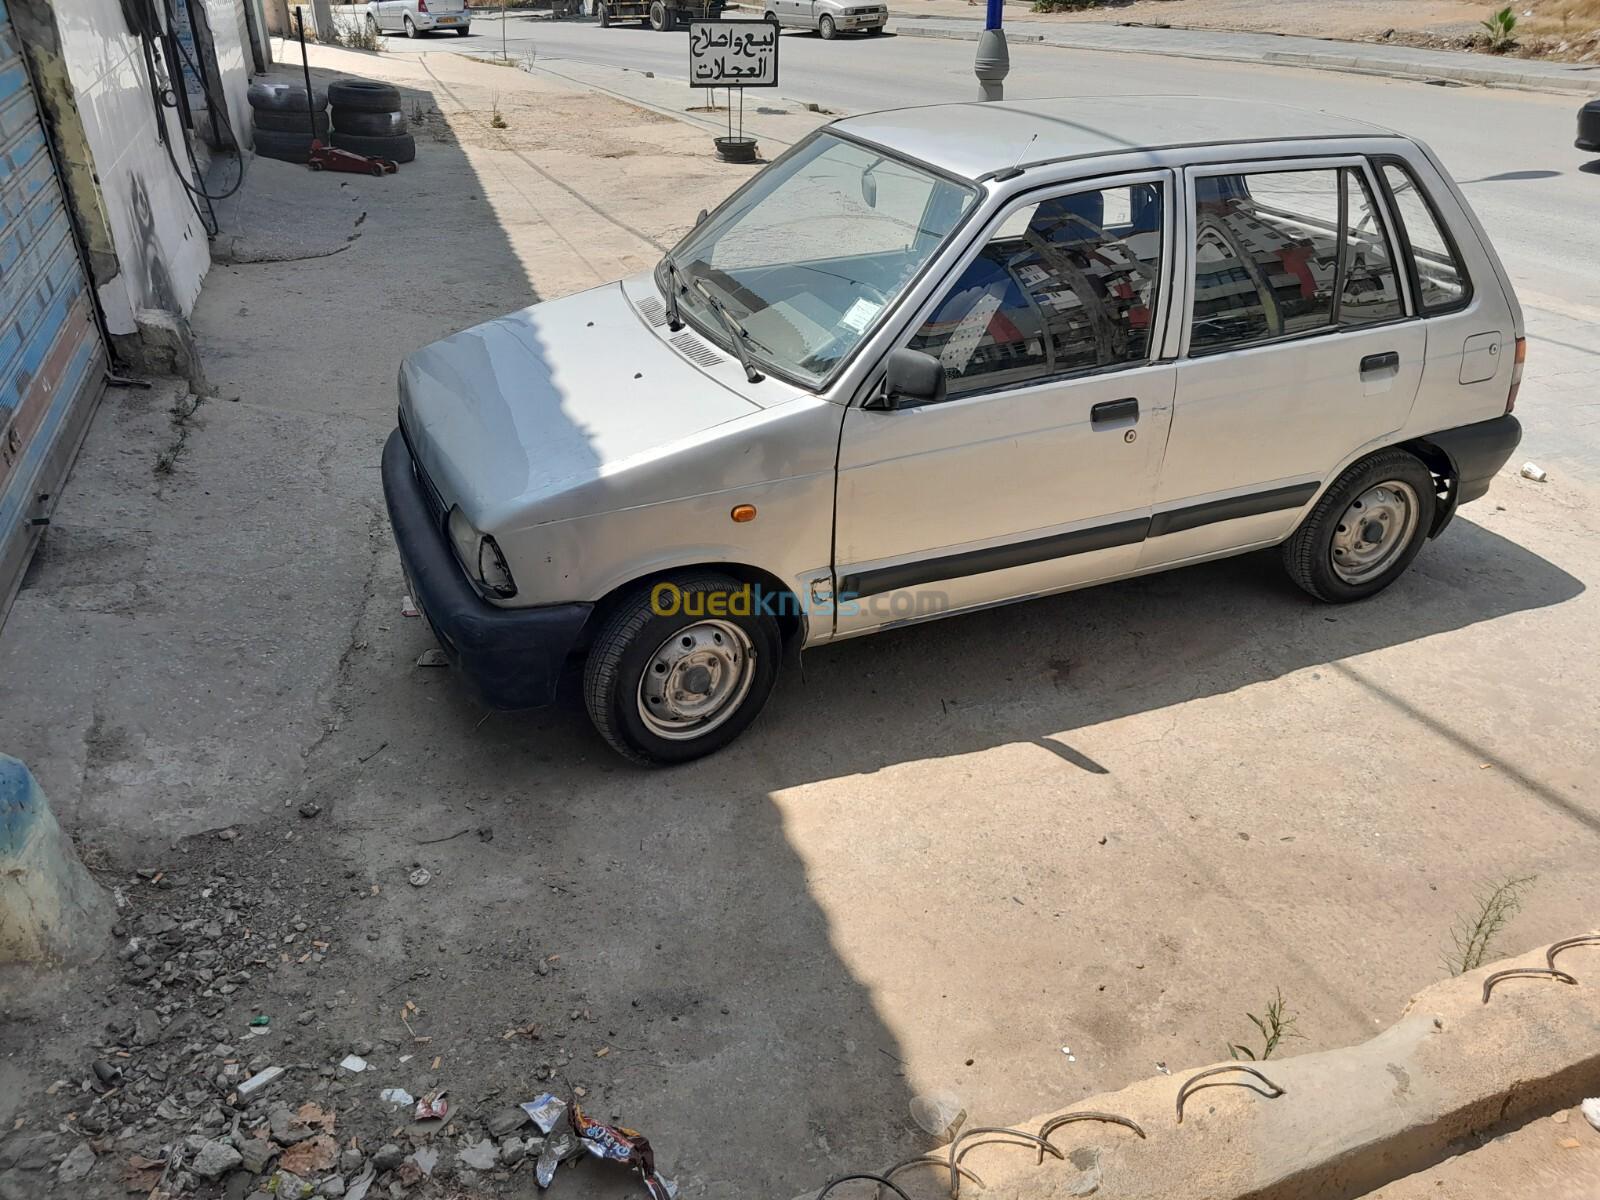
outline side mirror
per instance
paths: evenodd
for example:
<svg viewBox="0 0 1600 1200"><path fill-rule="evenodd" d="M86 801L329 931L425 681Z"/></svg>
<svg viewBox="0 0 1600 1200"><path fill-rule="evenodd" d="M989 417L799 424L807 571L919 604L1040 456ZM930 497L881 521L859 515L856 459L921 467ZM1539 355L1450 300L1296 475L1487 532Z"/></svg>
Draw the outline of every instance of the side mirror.
<svg viewBox="0 0 1600 1200"><path fill-rule="evenodd" d="M864 202L871 208L876 208L878 200L878 192L876 179L872 168L870 167L863 171L860 177L860 191Z"/></svg>
<svg viewBox="0 0 1600 1200"><path fill-rule="evenodd" d="M947 385L944 367L940 361L925 353L901 347L888 355L882 391L863 405L870 410L890 411L904 407L940 401L945 398Z"/></svg>

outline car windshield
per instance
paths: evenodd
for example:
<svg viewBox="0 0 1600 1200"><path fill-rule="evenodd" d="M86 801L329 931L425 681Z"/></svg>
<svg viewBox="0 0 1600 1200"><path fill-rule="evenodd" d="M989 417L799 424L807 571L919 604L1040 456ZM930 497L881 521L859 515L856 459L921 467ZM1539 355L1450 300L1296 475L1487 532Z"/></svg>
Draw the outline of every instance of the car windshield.
<svg viewBox="0 0 1600 1200"><path fill-rule="evenodd" d="M975 199L977 190L829 133L819 133L748 184L724 208L693 231L671 255L682 276L681 308L719 342L731 336L694 284L704 285L748 336L743 340L753 359L811 386L818 386L859 343L937 249ZM656 278L663 291L670 285L664 263Z"/></svg>

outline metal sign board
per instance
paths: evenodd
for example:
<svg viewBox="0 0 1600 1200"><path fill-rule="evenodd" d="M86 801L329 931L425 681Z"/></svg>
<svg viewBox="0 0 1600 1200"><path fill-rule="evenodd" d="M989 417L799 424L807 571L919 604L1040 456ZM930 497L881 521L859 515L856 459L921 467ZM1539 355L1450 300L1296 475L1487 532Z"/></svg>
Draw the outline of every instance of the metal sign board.
<svg viewBox="0 0 1600 1200"><path fill-rule="evenodd" d="M776 87L778 83L778 51L779 25L763 20L709 20L689 22L690 72L689 84L693 87Z"/></svg>

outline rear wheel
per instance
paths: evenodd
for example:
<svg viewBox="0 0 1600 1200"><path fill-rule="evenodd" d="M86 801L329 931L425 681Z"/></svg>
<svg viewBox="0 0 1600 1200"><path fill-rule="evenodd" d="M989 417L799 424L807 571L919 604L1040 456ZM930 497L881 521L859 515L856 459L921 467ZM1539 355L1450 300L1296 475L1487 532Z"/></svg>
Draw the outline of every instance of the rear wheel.
<svg viewBox="0 0 1600 1200"><path fill-rule="evenodd" d="M764 20L776 27L780 25L780 21L778 16L775 11L768 10L764 15Z"/></svg>
<svg viewBox="0 0 1600 1200"><path fill-rule="evenodd" d="M404 18L404 28L405 36L409 39L415 39L419 37L419 32L409 16Z"/></svg>
<svg viewBox="0 0 1600 1200"><path fill-rule="evenodd" d="M380 35L381 30L375 18L369 14L365 20L366 28L371 37L376 38Z"/></svg>
<svg viewBox="0 0 1600 1200"><path fill-rule="evenodd" d="M609 28L611 23L610 13L608 5L601 3L597 7L598 25L603 28Z"/></svg>
<svg viewBox="0 0 1600 1200"><path fill-rule="evenodd" d="M833 40L836 35L836 26L832 17L826 13L819 18L818 31L822 40Z"/></svg>
<svg viewBox="0 0 1600 1200"><path fill-rule="evenodd" d="M866 30L867 36L877 36L883 34L885 30L885 26L875 26Z"/></svg>
<svg viewBox="0 0 1600 1200"><path fill-rule="evenodd" d="M649 10L649 26L656 31L670 31L673 26L673 13L662 0L653 0Z"/></svg>
<svg viewBox="0 0 1600 1200"><path fill-rule="evenodd" d="M460 26L455 29L457 36L464 37L469 35L470 30L470 26Z"/></svg>
<svg viewBox="0 0 1600 1200"><path fill-rule="evenodd" d="M752 723L765 704L776 680L783 642L774 618L753 612L751 587L723 575L705 573L682 577L634 592L610 615L591 646L583 675L586 706L596 729L617 752L635 762L652 765L678 764L702 757L730 743Z"/></svg>
<svg viewBox="0 0 1600 1200"><path fill-rule="evenodd" d="M1436 505L1436 485L1428 468L1414 456L1402 450L1385 450L1353 465L1328 489L1281 550L1285 567L1297 584L1316 598L1335 604L1372 596L1396 580L1417 556L1432 527Z"/></svg>

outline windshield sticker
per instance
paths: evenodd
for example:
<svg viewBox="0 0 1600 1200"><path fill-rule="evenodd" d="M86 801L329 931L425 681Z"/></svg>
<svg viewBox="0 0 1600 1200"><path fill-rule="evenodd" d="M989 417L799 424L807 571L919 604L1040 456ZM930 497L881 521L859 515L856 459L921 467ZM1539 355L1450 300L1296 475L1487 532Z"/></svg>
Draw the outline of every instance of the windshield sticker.
<svg viewBox="0 0 1600 1200"><path fill-rule="evenodd" d="M882 304L863 298L858 298L840 319L840 325L853 332L861 333L881 309Z"/></svg>

